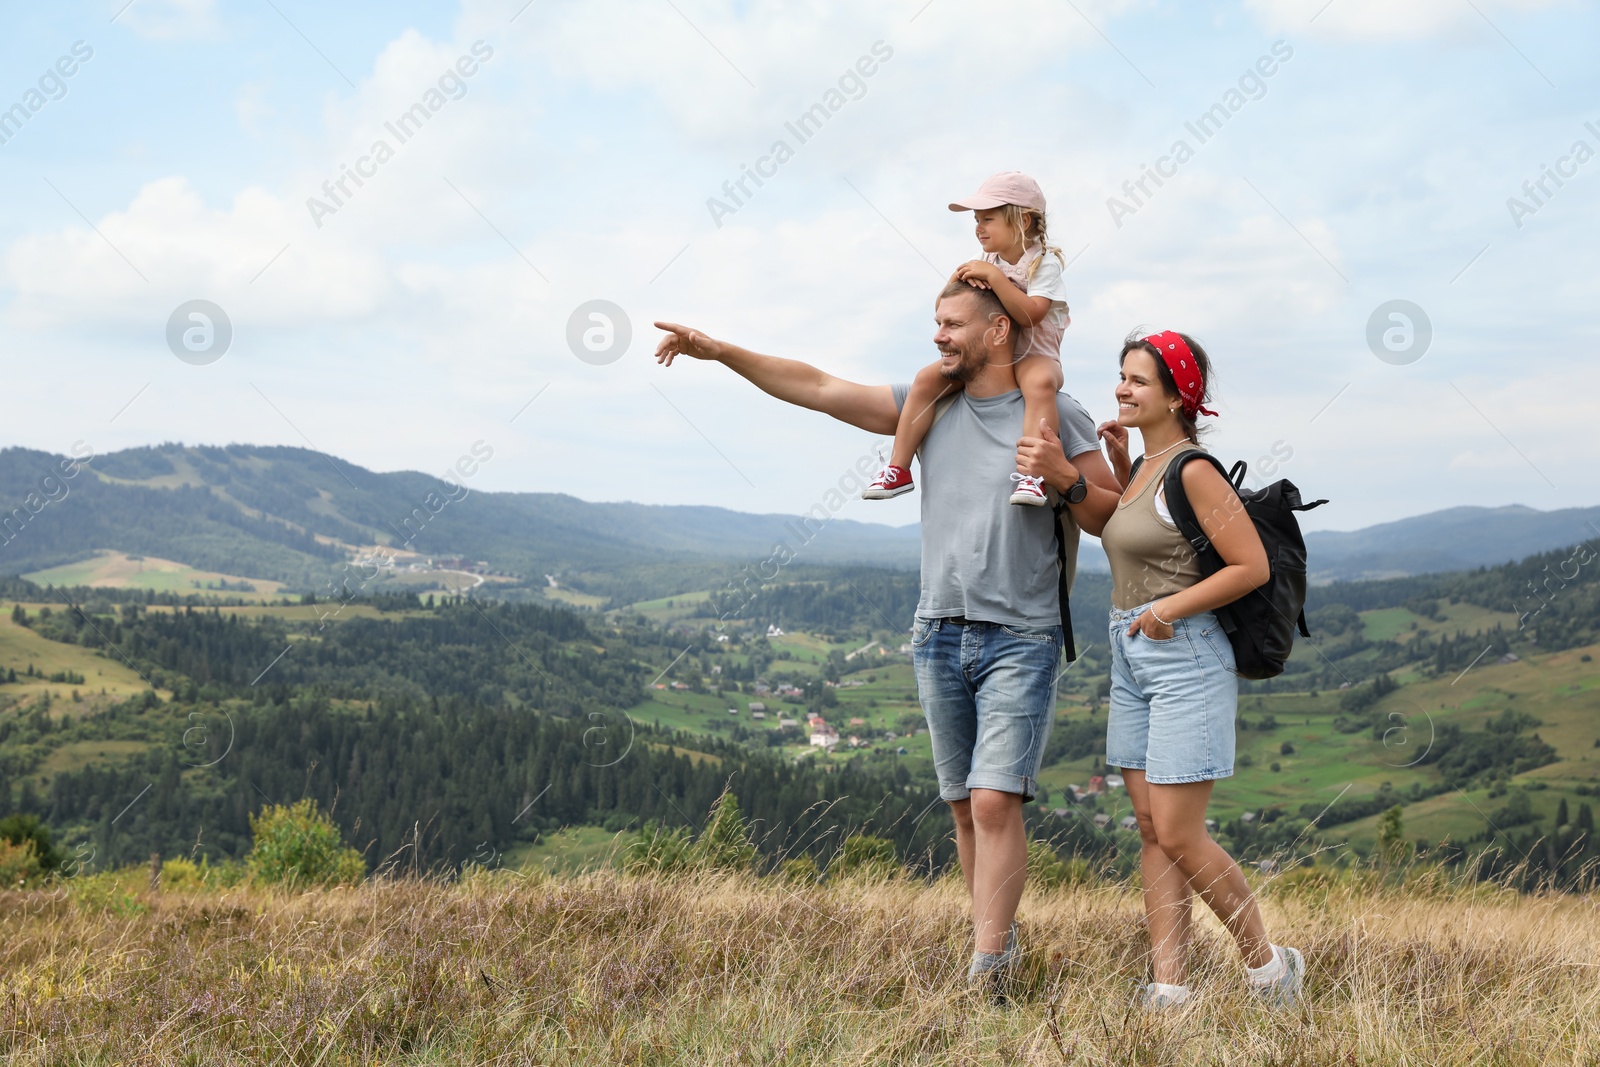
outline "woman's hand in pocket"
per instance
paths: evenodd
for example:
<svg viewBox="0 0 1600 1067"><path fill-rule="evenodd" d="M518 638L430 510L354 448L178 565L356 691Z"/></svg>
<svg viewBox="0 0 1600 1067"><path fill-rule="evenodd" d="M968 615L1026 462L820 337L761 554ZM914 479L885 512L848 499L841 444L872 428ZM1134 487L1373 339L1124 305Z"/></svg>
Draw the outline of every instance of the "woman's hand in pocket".
<svg viewBox="0 0 1600 1067"><path fill-rule="evenodd" d="M1141 635L1156 641L1169 641L1175 637L1175 630L1173 625L1159 621L1151 607L1147 609L1134 619L1127 632L1129 637Z"/></svg>

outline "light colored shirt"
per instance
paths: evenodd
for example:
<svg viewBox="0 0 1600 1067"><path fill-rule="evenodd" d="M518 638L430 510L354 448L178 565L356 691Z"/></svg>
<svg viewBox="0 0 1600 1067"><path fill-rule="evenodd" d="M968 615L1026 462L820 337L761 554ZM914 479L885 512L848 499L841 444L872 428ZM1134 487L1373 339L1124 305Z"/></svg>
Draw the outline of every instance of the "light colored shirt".
<svg viewBox="0 0 1600 1067"><path fill-rule="evenodd" d="M975 398L961 391L929 431L920 450L919 490L921 497L921 593L916 614L923 617L965 616L971 620L1034 628L1060 625L1054 513L1050 507L1013 505L1009 502L1024 401L1020 390L992 397ZM1094 422L1081 404L1063 392L1057 398L1064 455L1070 458L1098 450ZM1065 525L1068 568L1075 568L1080 532L1069 516ZM910 385L894 385L893 394L898 408L904 405Z"/></svg>
<svg viewBox="0 0 1600 1067"><path fill-rule="evenodd" d="M1059 362L1061 341L1065 328L1071 323L1061 260L1054 252L1047 252L1037 243L1028 248L1015 264L1006 263L997 253L985 253L981 259L996 266L1031 297L1045 297L1052 302L1044 318L1031 327L1021 327L1014 350L1017 361L1031 355L1044 355ZM1035 259L1039 261L1037 269L1032 268Z"/></svg>

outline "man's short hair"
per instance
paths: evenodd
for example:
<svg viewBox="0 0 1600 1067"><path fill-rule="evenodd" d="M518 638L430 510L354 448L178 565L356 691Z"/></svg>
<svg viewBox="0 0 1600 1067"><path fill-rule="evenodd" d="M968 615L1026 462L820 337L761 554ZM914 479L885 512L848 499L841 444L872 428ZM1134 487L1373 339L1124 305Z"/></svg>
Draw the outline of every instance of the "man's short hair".
<svg viewBox="0 0 1600 1067"><path fill-rule="evenodd" d="M948 283L941 291L936 301L936 305L946 299L965 296L976 301L981 314L991 322L998 316L1010 317L999 298L992 289L975 287L964 281L957 280Z"/></svg>

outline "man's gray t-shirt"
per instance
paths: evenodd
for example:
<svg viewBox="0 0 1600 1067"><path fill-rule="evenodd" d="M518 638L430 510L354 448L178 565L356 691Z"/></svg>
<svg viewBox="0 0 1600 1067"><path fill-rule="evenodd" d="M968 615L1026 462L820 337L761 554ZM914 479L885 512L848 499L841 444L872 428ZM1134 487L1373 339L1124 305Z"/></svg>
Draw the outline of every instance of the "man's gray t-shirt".
<svg viewBox="0 0 1600 1067"><path fill-rule="evenodd" d="M963 616L971 620L1027 627L1059 626L1060 612L1053 512L1049 506L1011 505L1016 448L1024 419L1024 399L1019 390L992 397L975 398L960 392L927 434L921 449L917 489L921 496L921 593L916 615L924 618ZM1094 423L1081 404L1063 392L1057 398L1064 454L1069 458L1099 449ZM1068 566L1075 565L1079 535L1069 516L1066 525ZM894 385L896 408L903 408L910 386Z"/></svg>

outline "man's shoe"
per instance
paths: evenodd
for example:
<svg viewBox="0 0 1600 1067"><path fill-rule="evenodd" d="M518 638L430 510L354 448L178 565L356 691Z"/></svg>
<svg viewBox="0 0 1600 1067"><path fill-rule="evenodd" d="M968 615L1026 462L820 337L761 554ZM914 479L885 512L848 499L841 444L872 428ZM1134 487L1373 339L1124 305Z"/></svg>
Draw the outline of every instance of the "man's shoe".
<svg viewBox="0 0 1600 1067"><path fill-rule="evenodd" d="M1275 979L1266 983L1249 983L1252 994L1265 1006L1273 1010L1292 1011L1298 1007L1303 996L1304 976L1304 963L1302 953L1297 949L1274 946L1274 951L1278 953L1283 965L1281 972Z"/></svg>
<svg viewBox="0 0 1600 1067"><path fill-rule="evenodd" d="M1016 505L1044 506L1048 502L1041 477L1012 473L1009 478L1017 484L1010 497L1010 503Z"/></svg>
<svg viewBox="0 0 1600 1067"><path fill-rule="evenodd" d="M998 1006L1004 1006L1010 1003L1011 984L1015 966L1020 957L1017 922L1013 921L1008 930L1007 939L1001 953L995 954L975 953L968 973L968 988Z"/></svg>
<svg viewBox="0 0 1600 1067"><path fill-rule="evenodd" d="M911 472L906 468L889 464L861 494L863 499L872 500L889 499L910 491L914 488Z"/></svg>

